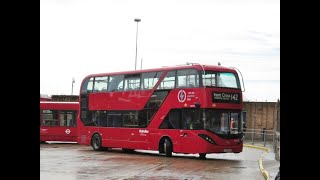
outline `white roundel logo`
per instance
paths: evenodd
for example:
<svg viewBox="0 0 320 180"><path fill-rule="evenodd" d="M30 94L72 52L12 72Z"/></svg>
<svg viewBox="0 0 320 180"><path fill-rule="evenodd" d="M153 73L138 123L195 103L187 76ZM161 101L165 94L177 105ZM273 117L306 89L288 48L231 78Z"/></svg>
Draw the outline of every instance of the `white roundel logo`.
<svg viewBox="0 0 320 180"><path fill-rule="evenodd" d="M179 102L184 102L186 98L186 92L184 90L180 90L177 97Z"/></svg>
<svg viewBox="0 0 320 180"><path fill-rule="evenodd" d="M65 132L66 134L70 134L71 130L70 132L70 129L66 129Z"/></svg>

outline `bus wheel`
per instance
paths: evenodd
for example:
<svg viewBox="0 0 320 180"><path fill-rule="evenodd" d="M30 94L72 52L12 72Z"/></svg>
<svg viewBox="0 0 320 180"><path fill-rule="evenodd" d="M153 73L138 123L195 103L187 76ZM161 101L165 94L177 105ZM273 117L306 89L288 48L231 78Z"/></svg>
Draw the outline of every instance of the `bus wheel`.
<svg viewBox="0 0 320 180"><path fill-rule="evenodd" d="M166 139L165 138L164 145L164 152L166 157L171 157L172 155L172 151L173 147L172 149L172 144L170 140Z"/></svg>
<svg viewBox="0 0 320 180"><path fill-rule="evenodd" d="M91 140L91 145L93 149L93 150L98 151L100 151L104 149L102 146L101 139L100 135L98 134L94 134Z"/></svg>
<svg viewBox="0 0 320 180"><path fill-rule="evenodd" d="M205 159L206 157L206 153L199 153L199 158L201 159Z"/></svg>
<svg viewBox="0 0 320 180"><path fill-rule="evenodd" d="M159 143L159 147L158 150L160 154L164 153L165 152L164 149L164 145L165 139L161 139Z"/></svg>

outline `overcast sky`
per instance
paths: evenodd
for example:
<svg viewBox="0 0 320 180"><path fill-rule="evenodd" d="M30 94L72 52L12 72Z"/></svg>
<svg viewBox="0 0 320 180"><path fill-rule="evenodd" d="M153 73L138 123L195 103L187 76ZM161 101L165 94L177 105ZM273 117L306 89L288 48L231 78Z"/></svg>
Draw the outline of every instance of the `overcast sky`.
<svg viewBox="0 0 320 180"><path fill-rule="evenodd" d="M220 62L222 66L235 67L239 69L243 75L245 87L244 100L255 101L275 101L280 98L280 0L275 0L40 0L40 93L50 95L71 94L72 86L72 78L75 78L73 94L79 94L80 84L84 77L89 74L98 73L131 70L135 70L136 37L137 23L133 20L140 17L141 21L138 25L138 56L137 69L141 68L140 64L142 59L143 69L184 64L188 62L216 65Z"/></svg>

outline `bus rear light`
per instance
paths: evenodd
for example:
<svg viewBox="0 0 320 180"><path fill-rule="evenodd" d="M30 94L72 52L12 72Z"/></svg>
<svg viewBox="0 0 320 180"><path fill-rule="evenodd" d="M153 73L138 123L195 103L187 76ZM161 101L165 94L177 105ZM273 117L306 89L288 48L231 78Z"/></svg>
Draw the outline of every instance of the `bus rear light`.
<svg viewBox="0 0 320 180"><path fill-rule="evenodd" d="M199 136L203 139L212 144L216 144L216 143L212 138L207 135L203 134L198 134L198 136Z"/></svg>

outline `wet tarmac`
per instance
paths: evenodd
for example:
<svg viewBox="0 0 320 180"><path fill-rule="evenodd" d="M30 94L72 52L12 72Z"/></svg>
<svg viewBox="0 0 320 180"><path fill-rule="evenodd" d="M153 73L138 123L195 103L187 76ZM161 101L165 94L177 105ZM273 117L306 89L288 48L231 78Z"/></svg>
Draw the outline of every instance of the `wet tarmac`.
<svg viewBox="0 0 320 180"><path fill-rule="evenodd" d="M142 151L138 150L133 153L125 153L120 149L114 149L107 151L93 151L91 147L75 144L65 144L60 143L56 144L40 144L40 180L58 180L107 179L120 179L135 180L146 179L158 180L162 179L179 180L198 180L202 179L233 180L263 180L265 179L261 173L258 164L258 160L263 152L261 150L244 147L244 152L237 154L208 154L206 159L199 159L198 155L180 154L173 153L173 157L166 157L160 154L156 151Z"/></svg>

